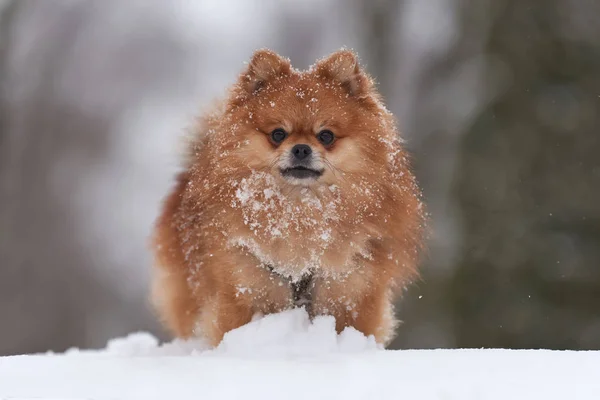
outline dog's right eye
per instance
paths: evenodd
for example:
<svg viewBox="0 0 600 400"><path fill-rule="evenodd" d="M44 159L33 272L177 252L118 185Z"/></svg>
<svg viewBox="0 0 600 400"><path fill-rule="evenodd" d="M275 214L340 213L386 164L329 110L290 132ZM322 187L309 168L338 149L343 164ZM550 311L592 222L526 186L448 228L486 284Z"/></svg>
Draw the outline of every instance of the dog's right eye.
<svg viewBox="0 0 600 400"><path fill-rule="evenodd" d="M274 143L279 144L285 140L287 136L287 134L283 129L279 128L274 130L271 133L271 138Z"/></svg>

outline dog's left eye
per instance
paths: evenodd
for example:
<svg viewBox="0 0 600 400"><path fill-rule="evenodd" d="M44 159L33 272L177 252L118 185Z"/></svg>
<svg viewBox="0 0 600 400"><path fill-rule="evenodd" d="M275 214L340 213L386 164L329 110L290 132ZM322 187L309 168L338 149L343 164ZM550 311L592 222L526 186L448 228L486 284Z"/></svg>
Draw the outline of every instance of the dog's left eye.
<svg viewBox="0 0 600 400"><path fill-rule="evenodd" d="M335 139L335 135L331 131L327 130L322 130L324 131L320 131L317 135L317 139L324 145L328 145L332 144Z"/></svg>

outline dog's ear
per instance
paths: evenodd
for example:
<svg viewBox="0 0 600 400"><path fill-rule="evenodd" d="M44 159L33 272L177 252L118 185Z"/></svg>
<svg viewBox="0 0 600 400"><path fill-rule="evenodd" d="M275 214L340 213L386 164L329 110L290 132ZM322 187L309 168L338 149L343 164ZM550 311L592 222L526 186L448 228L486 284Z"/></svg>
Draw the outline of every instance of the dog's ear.
<svg viewBox="0 0 600 400"><path fill-rule="evenodd" d="M350 95L360 97L371 93L373 87L373 83L370 77L360 67L357 55L353 52L349 50L340 50L317 62L316 67L316 74L325 78L333 80L338 82L344 86Z"/></svg>
<svg viewBox="0 0 600 400"><path fill-rule="evenodd" d="M249 93L253 93L266 85L270 82L281 77L288 76L291 72L291 65L289 60L268 49L262 49L256 51L253 55L246 71L241 77L241 84Z"/></svg>

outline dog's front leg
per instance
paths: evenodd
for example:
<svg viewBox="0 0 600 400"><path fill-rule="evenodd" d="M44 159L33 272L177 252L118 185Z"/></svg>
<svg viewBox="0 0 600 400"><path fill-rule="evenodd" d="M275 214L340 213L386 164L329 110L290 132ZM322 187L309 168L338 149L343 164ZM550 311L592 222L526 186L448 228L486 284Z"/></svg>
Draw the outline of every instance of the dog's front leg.
<svg viewBox="0 0 600 400"><path fill-rule="evenodd" d="M378 343L387 344L393 337L396 323L394 319L392 306L389 297L387 288L376 281L371 281L358 274L342 280L320 278L315 281L312 307L315 315L333 315L336 320L336 329L339 333L347 327L353 327L367 336L373 335Z"/></svg>

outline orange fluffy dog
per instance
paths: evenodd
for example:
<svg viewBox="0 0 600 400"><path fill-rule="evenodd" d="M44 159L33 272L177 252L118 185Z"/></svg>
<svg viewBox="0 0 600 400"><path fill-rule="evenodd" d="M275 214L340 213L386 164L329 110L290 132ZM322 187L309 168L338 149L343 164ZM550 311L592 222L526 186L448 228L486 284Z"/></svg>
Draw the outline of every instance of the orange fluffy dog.
<svg viewBox="0 0 600 400"><path fill-rule="evenodd" d="M385 344L392 339L396 323L392 303L395 294L415 277L418 251L422 242L423 217L419 191L402 148L393 117L382 104L370 77L362 71L354 54L347 50L338 51L305 72L295 71L287 60L268 50L257 51L221 109L205 117L190 144L187 165L165 203L154 233L156 268L153 289L153 300L166 325L179 337L201 336L216 346L226 332L249 322L255 314L272 313L303 305L312 316L326 314L335 316L338 331L351 326Z"/></svg>

